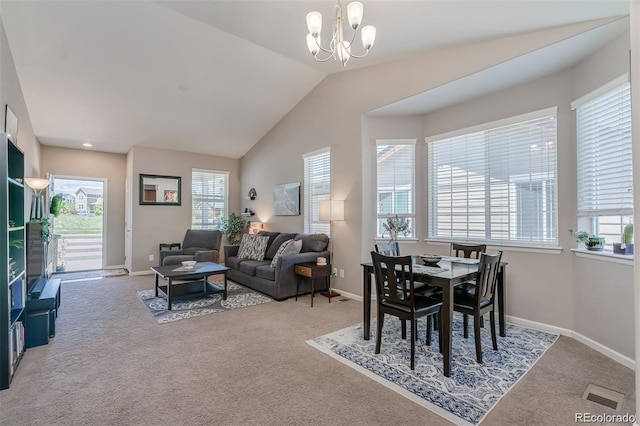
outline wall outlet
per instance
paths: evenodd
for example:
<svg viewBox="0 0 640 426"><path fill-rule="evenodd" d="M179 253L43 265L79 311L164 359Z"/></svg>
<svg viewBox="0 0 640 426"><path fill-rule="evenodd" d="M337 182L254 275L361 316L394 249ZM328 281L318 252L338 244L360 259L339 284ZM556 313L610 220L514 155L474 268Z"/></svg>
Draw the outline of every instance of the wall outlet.
<svg viewBox="0 0 640 426"><path fill-rule="evenodd" d="M340 278L344 278L344 269L340 269Z"/></svg>
<svg viewBox="0 0 640 426"><path fill-rule="evenodd" d="M338 274L338 270L337 268L333 268L332 270L332 274L333 276L337 276Z"/></svg>
<svg viewBox="0 0 640 426"><path fill-rule="evenodd" d="M154 256L155 255L151 254L149 256L149 261L154 261Z"/></svg>

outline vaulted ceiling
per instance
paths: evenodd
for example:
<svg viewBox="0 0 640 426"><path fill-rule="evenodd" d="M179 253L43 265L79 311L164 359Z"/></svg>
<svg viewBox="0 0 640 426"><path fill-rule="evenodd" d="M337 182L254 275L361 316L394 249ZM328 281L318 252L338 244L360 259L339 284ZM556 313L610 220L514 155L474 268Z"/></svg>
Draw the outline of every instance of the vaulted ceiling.
<svg viewBox="0 0 640 426"><path fill-rule="evenodd" d="M426 51L488 40L577 22L628 15L629 1L602 0L596 1L459 0L393 1L364 0L364 24L374 24L379 32L375 45L367 58L350 60L346 68L335 62L316 63L305 46L307 12L318 9L324 17L323 41L329 41L330 17L335 1L218 1L210 0L158 1L142 0L30 1L0 0L0 13L34 130L41 144L77 148L89 141L99 151L126 153L134 145L139 145L240 158L327 75L401 59ZM517 60L439 90L450 90L447 97L418 96L374 112L378 114L417 114L443 105L433 104L435 98L459 101L510 85L520 83L572 65L628 28L628 20L624 19Z"/></svg>

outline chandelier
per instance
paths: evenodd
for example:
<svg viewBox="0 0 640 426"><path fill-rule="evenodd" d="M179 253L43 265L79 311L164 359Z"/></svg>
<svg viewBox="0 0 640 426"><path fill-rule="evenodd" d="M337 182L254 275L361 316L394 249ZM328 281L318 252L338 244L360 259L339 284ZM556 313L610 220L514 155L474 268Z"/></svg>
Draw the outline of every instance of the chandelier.
<svg viewBox="0 0 640 426"><path fill-rule="evenodd" d="M306 37L307 47L316 60L320 62L324 62L332 58L341 62L346 68L346 63L351 57L358 58L366 56L374 43L376 35L376 27L369 25L361 28L361 35L362 41L365 51L362 55L356 55L351 52L352 45L355 39L357 31L362 21L363 13L363 5L360 1L355 1L348 4L347 9L348 22L352 29L353 33L350 40L345 40L344 36L343 25L344 20L342 7L339 0L333 9L333 36L328 48L324 48L321 43L322 16L320 12L314 11L307 14L306 19L309 32ZM326 58L319 57L320 50L328 54Z"/></svg>

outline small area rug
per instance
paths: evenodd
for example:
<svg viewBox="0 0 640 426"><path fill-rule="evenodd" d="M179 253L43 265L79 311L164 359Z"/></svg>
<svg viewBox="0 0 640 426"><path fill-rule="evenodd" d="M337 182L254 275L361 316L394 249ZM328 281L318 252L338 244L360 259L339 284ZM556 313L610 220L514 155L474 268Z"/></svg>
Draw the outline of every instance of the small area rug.
<svg viewBox="0 0 640 426"><path fill-rule="evenodd" d="M425 319L419 321L419 340L416 344L415 370L410 370L410 341L401 339L400 321L393 317L385 317L380 355L375 354L375 342L376 320L372 319L371 340L363 340L363 324L356 325L307 341L307 343L452 422L458 425L477 425L495 405L527 372L556 340L559 336L508 323L505 337L498 337L498 351L493 351L488 323L481 331L484 364L477 364L471 319L468 339L463 338L462 316L456 313L454 317L452 375L448 378L443 375L443 359L438 348L438 332L433 333L431 346L426 346Z"/></svg>
<svg viewBox="0 0 640 426"><path fill-rule="evenodd" d="M137 294L141 301L159 324L163 324L175 321L241 308L257 305L273 301L271 298L260 293L240 285L234 282L227 281L227 300L222 300L222 294L218 293L174 299L172 305L172 311L167 311L167 299L161 295L160 297L155 297L155 289L138 291ZM222 287L222 282L216 284Z"/></svg>

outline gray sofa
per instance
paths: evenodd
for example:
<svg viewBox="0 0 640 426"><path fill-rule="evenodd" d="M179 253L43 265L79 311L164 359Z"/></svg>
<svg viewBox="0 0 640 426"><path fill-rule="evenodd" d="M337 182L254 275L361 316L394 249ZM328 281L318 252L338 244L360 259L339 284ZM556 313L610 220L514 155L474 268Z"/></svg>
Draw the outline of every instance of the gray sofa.
<svg viewBox="0 0 640 426"><path fill-rule="evenodd" d="M330 254L328 250L329 238L324 234L303 234L260 231L258 235L269 236L265 257L262 261L242 259L237 257L239 246L224 246L225 260L225 265L231 269L227 273L228 278L234 281L270 296L277 300L283 300L296 295L296 286L299 280L299 294L310 293L310 284L308 279L296 275L294 271L294 265L309 262L315 262L318 257L325 257L329 261ZM302 248L300 253L282 256L278 257L276 267L271 269L270 265L281 244L289 239L302 240ZM321 284L316 283L316 290L324 289Z"/></svg>
<svg viewBox="0 0 640 426"><path fill-rule="evenodd" d="M200 262L210 261L218 264L220 257L220 249L222 238L222 232L218 230L202 230L188 229L185 234L181 250L164 250L160 251L160 265L164 265L179 264L183 261L194 260Z"/></svg>

